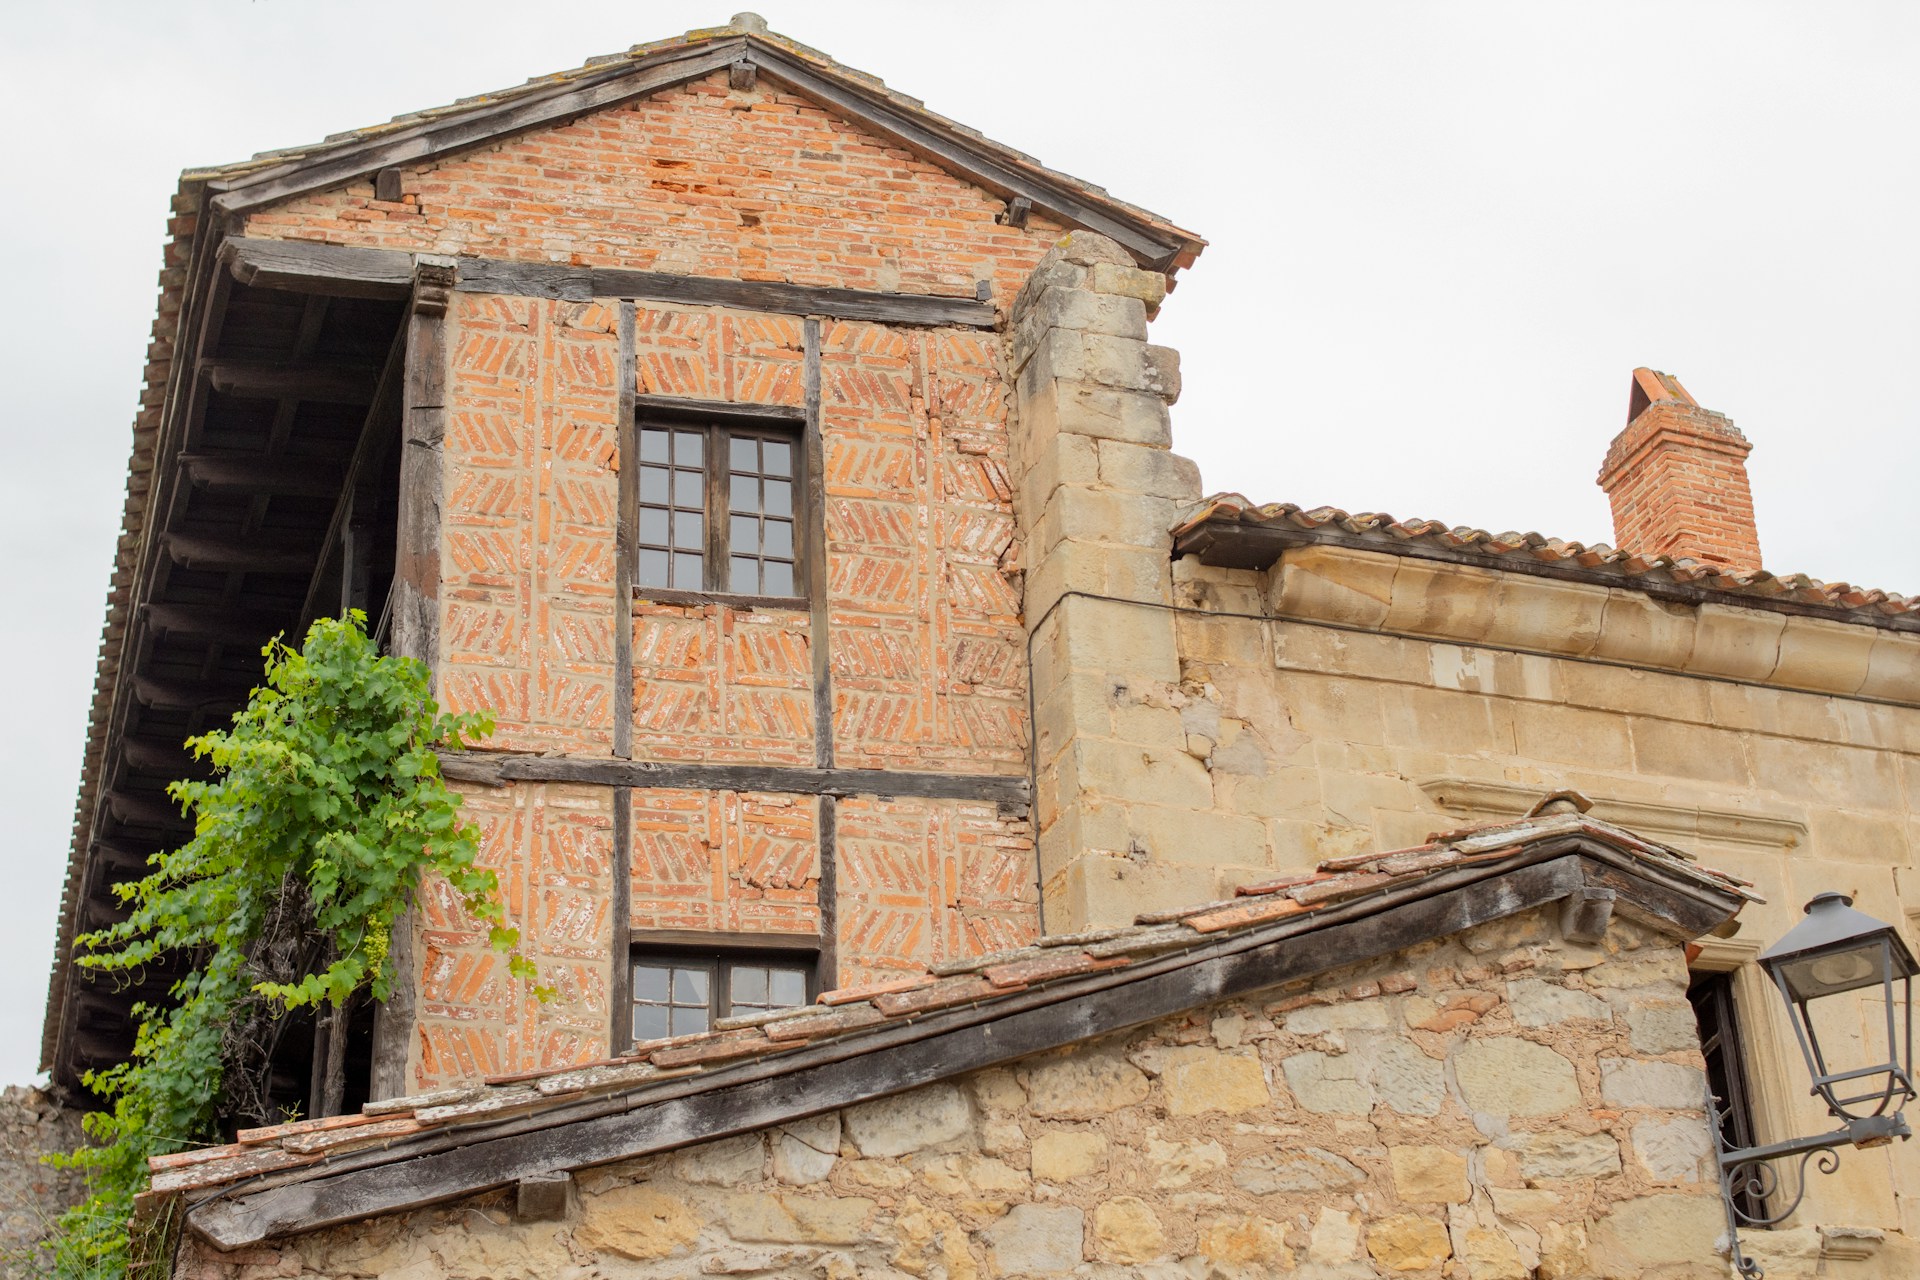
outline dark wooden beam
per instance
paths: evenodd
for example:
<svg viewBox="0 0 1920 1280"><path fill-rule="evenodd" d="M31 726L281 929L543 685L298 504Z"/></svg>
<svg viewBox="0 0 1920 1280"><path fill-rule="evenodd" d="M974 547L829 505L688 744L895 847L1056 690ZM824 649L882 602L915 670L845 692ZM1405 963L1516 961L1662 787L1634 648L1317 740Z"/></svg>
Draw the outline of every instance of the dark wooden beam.
<svg viewBox="0 0 1920 1280"><path fill-rule="evenodd" d="M1548 905L1586 887L1590 863L1568 848L1557 855L1521 865L1464 868L1371 900L1197 944L1189 951L900 1023L655 1088L636 1101L614 1096L463 1133L434 1135L365 1157L362 1167L207 1201L190 1210L188 1222L223 1250L481 1192L544 1172L605 1164L778 1125L1129 1029L1183 1012L1391 955L1409 946Z"/></svg>
<svg viewBox="0 0 1920 1280"><path fill-rule="evenodd" d="M301 496L330 496L340 489L343 472L332 459L271 459L241 454L182 454L178 460L195 487L212 492Z"/></svg>
<svg viewBox="0 0 1920 1280"><path fill-rule="evenodd" d="M217 710L224 707L236 706L246 698L251 685L239 684L181 683L137 675L126 678L134 699L139 705L158 710L187 711L202 709Z"/></svg>
<svg viewBox="0 0 1920 1280"><path fill-rule="evenodd" d="M183 816L179 805L164 797L151 795L138 795L119 790L107 791L104 797L110 811L116 820L127 825L164 828L190 826L192 819Z"/></svg>
<svg viewBox="0 0 1920 1280"><path fill-rule="evenodd" d="M457 258L456 286L460 291L584 301L595 298L623 298L717 306L801 316L813 315L923 326L993 327L997 317L992 302L973 296L941 296L797 285L473 257ZM303 278L319 282L337 277L347 281L380 280L383 298L401 281L412 282L417 256L404 251L241 239L226 242L235 264L296 261ZM734 413L751 413L751 408L734 405Z"/></svg>
<svg viewBox="0 0 1920 1280"><path fill-rule="evenodd" d="M367 405L374 399L379 370L369 365L277 364L228 360L207 360L200 366L214 389L226 394L249 398L306 400L349 405Z"/></svg>
<svg viewBox="0 0 1920 1280"><path fill-rule="evenodd" d="M833 796L891 796L977 802L1024 807L1030 801L1030 784L1025 776L925 773L881 769L813 768L694 762L663 762L582 757L524 756L470 751L441 753L441 770L448 779L500 787L515 782L553 782L661 789L723 790Z"/></svg>
<svg viewBox="0 0 1920 1280"><path fill-rule="evenodd" d="M970 297L943 297L610 269L578 268L552 264L461 258L458 287L461 291L578 300L613 297L724 307L802 316L817 315L909 325L991 328L997 317L993 306Z"/></svg>
<svg viewBox="0 0 1920 1280"><path fill-rule="evenodd" d="M304 574L313 564L314 554L283 543L266 542L258 538L242 541L233 541L206 535L171 533L163 535L167 556L176 564L193 569L290 574Z"/></svg>
<svg viewBox="0 0 1920 1280"><path fill-rule="evenodd" d="M197 764L193 756L180 744L146 738L126 737L119 741L120 758L129 766L143 772L176 776L183 775Z"/></svg>
<svg viewBox="0 0 1920 1280"><path fill-rule="evenodd" d="M198 606L159 602L147 604L142 611L148 626L158 632L171 635L186 635L217 641L224 644L259 645L278 631L286 629L288 621L285 615L253 610L227 610L214 606Z"/></svg>
<svg viewBox="0 0 1920 1280"><path fill-rule="evenodd" d="M220 257L237 281L254 287L310 294L401 301L410 294L412 277L411 255L403 252L293 241L235 237L225 240Z"/></svg>

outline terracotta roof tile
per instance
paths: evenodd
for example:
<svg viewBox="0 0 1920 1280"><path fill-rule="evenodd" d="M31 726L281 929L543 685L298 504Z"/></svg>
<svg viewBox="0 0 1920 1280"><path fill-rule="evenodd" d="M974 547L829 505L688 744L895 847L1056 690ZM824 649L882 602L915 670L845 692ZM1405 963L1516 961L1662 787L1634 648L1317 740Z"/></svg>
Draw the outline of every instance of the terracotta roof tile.
<svg viewBox="0 0 1920 1280"><path fill-rule="evenodd" d="M572 1104L583 1098L616 1095L643 1106L654 1087L711 1074L720 1082L734 1066L843 1036L856 1046L865 1035L943 1010L1008 999L1050 983L1070 984L1127 968L1238 931L1294 927L1333 906L1383 894L1417 893L1425 880L1448 869L1496 866L1501 860L1527 855L1539 843L1579 834L1726 897L1757 900L1748 883L1697 864L1686 854L1575 811L1579 797L1554 796L1567 804L1515 820L1461 829L1412 848L1356 855L1241 888L1233 899L1143 915L1133 927L1093 930L945 967L977 971L913 975L820 995L817 1002L741 1027L639 1044L630 1055L546 1072L496 1078L503 1083L373 1103L360 1115L246 1131L246 1142L155 1158L150 1162L155 1190L167 1192L219 1185L263 1173L321 1164L333 1154L411 1140L445 1126L476 1124Z"/></svg>
<svg viewBox="0 0 1920 1280"><path fill-rule="evenodd" d="M1500 568L1502 560L1520 558L1550 564L1567 564L1617 577L1621 587L1645 589L1664 582L1688 584L1727 595L1730 602L1779 599L1830 611L1841 621L1903 624L1901 629L1920 629L1920 598L1813 579L1803 574L1776 575L1764 569L1733 570L1685 558L1646 555L1601 544L1585 544L1546 537L1538 533L1500 533L1420 519L1398 520L1385 513L1352 513L1326 506L1309 509L1288 503L1258 504L1237 493L1219 493L1206 498L1181 515L1172 528L1176 540L1208 523L1312 532L1324 529L1380 542L1381 550L1393 552L1398 545L1425 542L1444 549L1484 557L1489 567Z"/></svg>

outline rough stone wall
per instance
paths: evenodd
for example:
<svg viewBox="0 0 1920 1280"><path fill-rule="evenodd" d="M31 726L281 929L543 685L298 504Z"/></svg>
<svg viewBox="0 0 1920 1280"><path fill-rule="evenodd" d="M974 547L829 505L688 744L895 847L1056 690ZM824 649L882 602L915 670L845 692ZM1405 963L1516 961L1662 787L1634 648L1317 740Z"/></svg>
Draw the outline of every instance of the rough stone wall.
<svg viewBox="0 0 1920 1280"><path fill-rule="evenodd" d="M995 223L1006 203L791 93L769 86L731 91L724 70L697 82L428 165L405 167L401 201L379 202L369 182L297 198L249 217L244 234L417 251L648 270L726 278L971 297L976 281L991 281L996 297L1010 298L1062 226L1036 212L1021 229Z"/></svg>
<svg viewBox="0 0 1920 1280"><path fill-rule="evenodd" d="M1752 880L1768 901L1748 907L1725 962L1744 962L1798 921L1801 904L1825 889L1851 893L1862 911L1913 929L1920 903L1920 709L1706 677L1778 678L1871 690L1874 697L1911 695L1920 643L1913 637L1750 610L1677 607L1635 596L1366 553L1293 551L1270 576L1176 564L1179 600L1205 612L1279 613L1294 620L1253 621L1183 613L1178 628L1183 681L1180 711L1209 784L1204 804L1247 825L1248 842L1218 864L1222 879L1242 881L1362 850L1408 846L1464 822L1516 816L1547 791L1571 786L1597 801L1596 814L1695 853L1708 863ZM1920 1231L1920 1154L1905 1143L1885 1152L1850 1153L1835 1177L1815 1177L1801 1221ZM1765 1141L1822 1131L1832 1123L1806 1096L1805 1071L1772 989L1756 976L1739 991ZM1459 643L1316 627L1311 619L1464 637ZM1882 1010L1863 1002L1855 1019L1827 1033L1859 1046ZM1505 652L1465 638L1564 652L1566 656ZM1142 841L1152 859L1184 856L1147 836ZM1638 663L1633 667L1577 660L1576 653Z"/></svg>
<svg viewBox="0 0 1920 1280"><path fill-rule="evenodd" d="M50 1168L40 1162L44 1154L70 1152L81 1145L80 1112L63 1109L49 1095L33 1087L8 1086L0 1092L0 1280L27 1280L47 1274L50 1263L39 1247L54 1219L85 1196L81 1174Z"/></svg>
<svg viewBox="0 0 1920 1280"><path fill-rule="evenodd" d="M178 1274L191 1280L305 1276L467 1280L569 1276L629 1280L705 1275L957 1280L1074 1275L1115 1280L1245 1280L1285 1273L1315 1280L1722 1277L1720 1204L1709 1177L1704 1085L1678 948L1619 919L1601 948L1564 944L1550 916L1539 912L1255 999L1229 1001L1131 1032L780 1128L579 1174L577 1202L565 1222L515 1223L498 1196L325 1232L229 1258L190 1245Z"/></svg>

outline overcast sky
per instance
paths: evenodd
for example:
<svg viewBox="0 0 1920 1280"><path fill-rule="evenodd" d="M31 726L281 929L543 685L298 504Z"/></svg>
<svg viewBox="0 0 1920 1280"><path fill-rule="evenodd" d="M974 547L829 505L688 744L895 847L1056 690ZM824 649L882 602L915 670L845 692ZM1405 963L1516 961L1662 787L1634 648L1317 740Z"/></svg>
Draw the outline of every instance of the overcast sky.
<svg viewBox="0 0 1920 1280"><path fill-rule="evenodd" d="M1051 3L761 3L770 26L926 100L929 106L1199 232L1212 243L1165 307L1154 337L1182 351L1186 392L1175 412L1176 448L1199 461L1209 490L1610 542L1607 506L1592 477L1625 418L1631 368L1644 363L1677 374L1702 403L1730 415L1756 446L1750 464L1767 566L1906 592L1920 591L1909 506L1920 456L1920 146L1920 6L1859 4ZM10 263L0 333L6 387L0 526L6 541L0 668L13 676L12 727L0 740L10 870L0 897L0 1083L33 1078L97 645L168 203L179 169L303 142L729 18L730 4L362 0L71 1L13 8L0 58L0 103L11 121L0 219Z"/></svg>

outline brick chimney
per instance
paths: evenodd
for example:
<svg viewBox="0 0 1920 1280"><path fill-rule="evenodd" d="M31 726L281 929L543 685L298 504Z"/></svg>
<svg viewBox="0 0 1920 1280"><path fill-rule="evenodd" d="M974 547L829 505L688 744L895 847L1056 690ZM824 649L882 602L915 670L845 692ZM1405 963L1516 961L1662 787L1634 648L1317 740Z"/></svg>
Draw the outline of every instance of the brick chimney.
<svg viewBox="0 0 1920 1280"><path fill-rule="evenodd" d="M1752 446L1726 416L1700 407L1674 376L1640 367L1633 372L1628 425L1611 443L1597 481L1610 498L1617 546L1638 553L1687 557L1719 566L1747 570L1760 567L1761 557L1745 461Z"/></svg>

